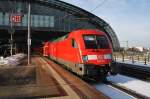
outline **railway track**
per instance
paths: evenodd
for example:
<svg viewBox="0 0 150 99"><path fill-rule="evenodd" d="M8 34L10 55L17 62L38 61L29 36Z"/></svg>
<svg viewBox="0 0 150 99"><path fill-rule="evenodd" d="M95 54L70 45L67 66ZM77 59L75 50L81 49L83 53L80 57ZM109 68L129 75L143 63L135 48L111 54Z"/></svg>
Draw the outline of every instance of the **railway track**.
<svg viewBox="0 0 150 99"><path fill-rule="evenodd" d="M105 81L107 82L103 82L104 84L112 86L112 87L121 91L136 98L139 99L149 99L150 97L145 96L136 92L132 90L127 88L115 83L110 81ZM87 82L89 81L90 83L90 81L95 83L97 82L93 80L95 79L85 79L87 80L83 79ZM56 64L61 65L59 64L55 62ZM99 83L102 84L102 82ZM77 76L77 75L76 74L76 76Z"/></svg>
<svg viewBox="0 0 150 99"><path fill-rule="evenodd" d="M145 96L136 92L132 90L122 86L113 82L109 81L105 82L105 84L109 85L124 92L138 99L149 99L150 97Z"/></svg>
<svg viewBox="0 0 150 99"><path fill-rule="evenodd" d="M150 67L146 66L148 67L144 66L141 66L134 64L118 63L116 63L117 67L118 69L119 67L119 73L125 75L138 78L139 79L145 80L150 79Z"/></svg>

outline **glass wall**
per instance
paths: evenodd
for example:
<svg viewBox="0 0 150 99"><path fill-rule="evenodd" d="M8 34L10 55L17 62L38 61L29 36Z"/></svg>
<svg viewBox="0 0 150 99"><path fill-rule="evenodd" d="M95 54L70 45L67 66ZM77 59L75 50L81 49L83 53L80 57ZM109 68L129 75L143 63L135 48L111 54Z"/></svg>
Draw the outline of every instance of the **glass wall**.
<svg viewBox="0 0 150 99"><path fill-rule="evenodd" d="M39 27L44 29L48 29L65 32L68 32L78 28L97 28L92 24L87 21L89 20L77 20L78 17L73 15L72 13L72 15L65 11L47 6L40 4L34 3L32 4L31 5L31 27L34 29L38 29ZM0 25L7 26L9 26L9 18L10 14L7 12L11 12L10 8L14 10L14 13L21 13L22 15L22 22L20 23L14 24L17 26L22 27L22 26L27 28L28 22L28 17L27 15L28 11L27 6L28 8L27 3L17 2L9 1L17 5L16 6L15 10L14 8L13 4L8 10L8 11L4 8L6 12L2 13L2 10L0 10Z"/></svg>
<svg viewBox="0 0 150 99"><path fill-rule="evenodd" d="M31 27L54 27L54 16L50 16L38 15L31 15ZM9 18L10 14L8 13L2 14L4 13L0 12L0 25L8 26L9 24ZM15 25L18 26L22 26L26 27L28 24L28 17L25 13L22 18L22 22Z"/></svg>
<svg viewBox="0 0 150 99"><path fill-rule="evenodd" d="M36 15L31 15L31 26L34 27L54 27L54 16L50 16Z"/></svg>

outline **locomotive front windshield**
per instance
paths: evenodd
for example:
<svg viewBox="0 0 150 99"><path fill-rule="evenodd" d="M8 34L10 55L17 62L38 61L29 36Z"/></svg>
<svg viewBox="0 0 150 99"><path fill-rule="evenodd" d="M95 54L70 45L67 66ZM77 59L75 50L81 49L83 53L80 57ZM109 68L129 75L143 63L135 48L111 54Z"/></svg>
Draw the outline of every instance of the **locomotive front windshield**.
<svg viewBox="0 0 150 99"><path fill-rule="evenodd" d="M83 36L86 49L108 49L109 48L109 44L107 39L106 36L102 35L85 35Z"/></svg>

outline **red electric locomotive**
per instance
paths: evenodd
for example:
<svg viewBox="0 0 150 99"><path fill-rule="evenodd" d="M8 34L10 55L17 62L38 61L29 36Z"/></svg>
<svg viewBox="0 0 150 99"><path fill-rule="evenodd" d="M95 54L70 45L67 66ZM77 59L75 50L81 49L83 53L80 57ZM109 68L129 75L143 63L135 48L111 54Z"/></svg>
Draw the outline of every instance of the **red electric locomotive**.
<svg viewBox="0 0 150 99"><path fill-rule="evenodd" d="M110 42L107 36L104 32L97 30L88 29L85 29L81 30L77 30L70 33L69 34L52 41L48 42L45 43L44 48L44 55L47 56L51 56L49 57L62 64L63 64L70 70L81 76L94 76L101 75L104 77L107 75L110 70L110 65L112 61L112 47Z"/></svg>

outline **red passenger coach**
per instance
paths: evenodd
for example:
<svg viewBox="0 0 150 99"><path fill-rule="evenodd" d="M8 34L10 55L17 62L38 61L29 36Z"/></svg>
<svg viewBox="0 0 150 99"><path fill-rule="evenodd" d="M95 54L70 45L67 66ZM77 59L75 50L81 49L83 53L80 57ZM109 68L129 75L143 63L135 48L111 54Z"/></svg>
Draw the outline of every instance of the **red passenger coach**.
<svg viewBox="0 0 150 99"><path fill-rule="evenodd" d="M84 30L77 30L70 33L69 34L52 41L48 42L45 43L44 48L44 56L48 56L58 62L65 65L66 67L77 74L81 76L97 76L101 75L105 77L110 70L110 65L112 61L112 47L110 42L108 38L104 32L98 30L94 30L86 29Z"/></svg>

